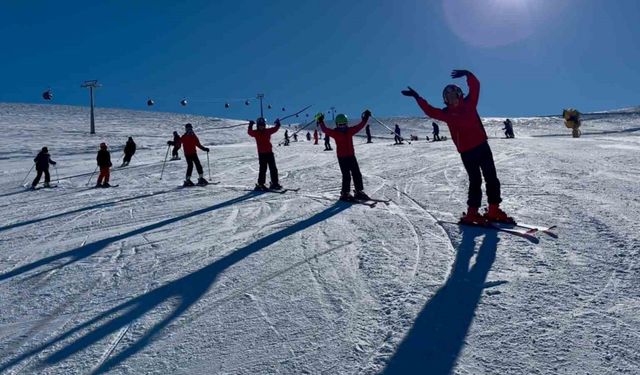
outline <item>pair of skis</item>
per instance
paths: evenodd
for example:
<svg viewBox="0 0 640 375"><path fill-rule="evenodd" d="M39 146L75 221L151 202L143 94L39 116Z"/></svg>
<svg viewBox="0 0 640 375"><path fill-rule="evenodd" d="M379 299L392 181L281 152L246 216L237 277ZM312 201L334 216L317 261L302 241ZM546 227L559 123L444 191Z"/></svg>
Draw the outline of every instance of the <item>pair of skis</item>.
<svg viewBox="0 0 640 375"><path fill-rule="evenodd" d="M553 231L556 229L556 225L550 226L544 226L519 223L505 223L488 221L486 224L457 222L457 223L452 222L440 221L440 223L449 223L482 228L486 228L511 234L528 240L535 243L540 242L536 234L539 233L543 233L553 238L558 238L558 235Z"/></svg>
<svg viewBox="0 0 640 375"><path fill-rule="evenodd" d="M255 189L245 189L245 191L255 192L262 193L262 192L267 193L272 193L283 194L287 192L297 192L301 189L299 188L293 188L273 189L268 189L270 188L264 189L257 189L253 188Z"/></svg>
<svg viewBox="0 0 640 375"><path fill-rule="evenodd" d="M360 204L368 206L371 208L375 207L378 203L382 203L386 205L390 204L391 200L381 199L370 198L368 199L361 199L351 198L353 199L339 200L341 201L354 204Z"/></svg>

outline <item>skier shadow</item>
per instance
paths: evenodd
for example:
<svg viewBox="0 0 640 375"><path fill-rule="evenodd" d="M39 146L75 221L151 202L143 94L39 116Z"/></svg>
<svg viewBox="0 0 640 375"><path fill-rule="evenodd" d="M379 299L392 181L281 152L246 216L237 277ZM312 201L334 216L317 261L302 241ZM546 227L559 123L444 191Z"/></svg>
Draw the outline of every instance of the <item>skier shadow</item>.
<svg viewBox="0 0 640 375"><path fill-rule="evenodd" d="M242 196L182 215L142 227L128 232L104 239L70 250L44 258L32 263L24 265L6 273L0 274L0 282L5 280L30 271L37 268L54 262L60 260L69 259L53 268L61 268L88 257L104 249L112 243L150 231L196 216L217 210L235 204L239 203L257 196L264 193L252 191Z"/></svg>
<svg viewBox="0 0 640 375"><path fill-rule="evenodd" d="M30 357L35 356L49 348L56 346L63 341L74 337L73 341L46 357L39 365L43 367L61 362L118 332L166 303L173 303L174 307L166 317L147 330L145 334L113 357L100 364L92 373L104 373L140 351L152 342L161 331L184 313L202 297L212 286L220 274L230 267L251 255L285 238L334 216L352 206L348 203L338 202L311 217L262 238L235 251L200 269L132 299L104 312L97 316L69 330L8 362L0 367L0 373ZM89 328L90 332L81 333Z"/></svg>
<svg viewBox="0 0 640 375"><path fill-rule="evenodd" d="M171 192L176 191L176 189L169 190L153 193L145 194L137 196L120 199L108 202L100 203L93 205L48 216L7 225L0 228L0 232L12 229L53 219L68 215L79 213L86 211L114 206L121 203L154 196L157 196Z"/></svg>
<svg viewBox="0 0 640 375"><path fill-rule="evenodd" d="M484 283L495 258L498 241L497 232L461 226L462 236L451 272L446 282L427 303L416 319L412 328L403 340L384 370L384 374L450 374L463 347L467 333L472 323L483 289L491 286ZM475 263L470 269L470 261L474 253L476 238L483 234L484 238L478 252Z"/></svg>

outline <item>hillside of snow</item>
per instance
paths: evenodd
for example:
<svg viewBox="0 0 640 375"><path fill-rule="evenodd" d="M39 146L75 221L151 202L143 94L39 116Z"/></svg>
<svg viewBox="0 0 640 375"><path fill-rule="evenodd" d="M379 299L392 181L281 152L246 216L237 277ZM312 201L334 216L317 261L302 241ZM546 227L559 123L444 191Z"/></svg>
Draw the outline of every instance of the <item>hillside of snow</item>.
<svg viewBox="0 0 640 375"><path fill-rule="evenodd" d="M502 139L502 118L484 119L502 186L503 208L524 224L556 225L555 237L541 232L526 238L495 230L460 226L454 223L466 207L467 175L451 141L426 142L432 121L420 117L379 119L390 126L398 122L405 136L417 133L421 140L395 147L388 131L373 122L374 144L356 138L356 152L368 195L392 200L370 207L337 202L341 178L335 154L304 140L278 148L284 129L272 138L282 185L301 190L284 194L247 192L256 182L258 165L255 144L240 120L97 108L96 135L88 135L88 108L0 103L0 206L5 213L0 218L0 374L274 374L640 374L640 114L636 112L586 116L580 139L571 138L560 117L513 118L516 139ZM184 160L167 162L160 181L167 140L190 121L203 144L210 147L211 179L221 184L180 189L186 167ZM50 168L56 188L30 191L21 186L37 152L46 145L58 166ZM107 141L113 153L112 189L91 189L98 143ZM118 168L122 147L130 135L139 147L129 167ZM206 154L199 152L208 178ZM35 175L31 172L23 183L26 187ZM441 135L449 136L445 125L441 124Z"/></svg>

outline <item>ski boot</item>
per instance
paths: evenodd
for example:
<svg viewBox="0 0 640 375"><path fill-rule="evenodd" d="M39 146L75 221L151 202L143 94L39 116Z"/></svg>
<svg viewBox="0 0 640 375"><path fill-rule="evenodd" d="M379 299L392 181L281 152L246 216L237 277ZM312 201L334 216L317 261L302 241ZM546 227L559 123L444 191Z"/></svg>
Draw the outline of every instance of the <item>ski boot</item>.
<svg viewBox="0 0 640 375"><path fill-rule="evenodd" d="M280 184L276 182L276 183L271 182L269 188L271 190L280 190L284 188L280 185Z"/></svg>
<svg viewBox="0 0 640 375"><path fill-rule="evenodd" d="M190 180L190 179L186 179L183 184L183 187L192 187L196 185Z"/></svg>
<svg viewBox="0 0 640 375"><path fill-rule="evenodd" d="M49 182L45 182L43 186L45 187L43 188L50 188L51 186Z"/></svg>
<svg viewBox="0 0 640 375"><path fill-rule="evenodd" d="M341 201L352 202L354 201L354 197L348 192L342 192L340 196L340 199Z"/></svg>
<svg viewBox="0 0 640 375"><path fill-rule="evenodd" d="M204 186L208 185L208 181L202 177L199 177L197 183L198 186Z"/></svg>
<svg viewBox="0 0 640 375"><path fill-rule="evenodd" d="M255 185L254 190L255 191L266 191L269 189L263 184L259 184L259 183Z"/></svg>
<svg viewBox="0 0 640 375"><path fill-rule="evenodd" d="M502 223L509 224L516 224L516 221L512 217L508 216L505 212L500 209L498 204L489 204L488 209L484 216L487 221Z"/></svg>
<svg viewBox="0 0 640 375"><path fill-rule="evenodd" d="M108 182L104 182L101 187L104 188L110 188L111 186Z"/></svg>
<svg viewBox="0 0 640 375"><path fill-rule="evenodd" d="M487 225L488 222L486 218L478 212L478 207L468 207L468 209L459 220L459 224L482 225Z"/></svg>
<svg viewBox="0 0 640 375"><path fill-rule="evenodd" d="M354 199L359 200L370 200L371 198L363 191L356 191L354 195Z"/></svg>

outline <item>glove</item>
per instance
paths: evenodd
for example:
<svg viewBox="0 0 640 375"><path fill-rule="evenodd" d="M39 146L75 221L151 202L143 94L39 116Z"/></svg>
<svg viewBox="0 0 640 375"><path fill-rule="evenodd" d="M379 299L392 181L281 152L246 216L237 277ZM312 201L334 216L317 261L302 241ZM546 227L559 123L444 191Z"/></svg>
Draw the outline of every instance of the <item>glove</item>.
<svg viewBox="0 0 640 375"><path fill-rule="evenodd" d="M466 76L471 73L470 72L466 70L453 70L451 74L451 78L459 78L465 76Z"/></svg>
<svg viewBox="0 0 640 375"><path fill-rule="evenodd" d="M255 125L255 123L252 119L250 122L249 120L249 127L253 127L251 126Z"/></svg>
<svg viewBox="0 0 640 375"><path fill-rule="evenodd" d="M364 120L368 120L371 116L372 115L370 111L370 110L366 109L368 110L366 110L362 113L361 118Z"/></svg>
<svg viewBox="0 0 640 375"><path fill-rule="evenodd" d="M419 96L419 95L415 90L408 86L407 88L409 89L405 90L402 90L401 93L405 96L416 98L420 97Z"/></svg>
<svg viewBox="0 0 640 375"><path fill-rule="evenodd" d="M275 125L277 126L281 126L280 119L276 119L274 122Z"/></svg>
<svg viewBox="0 0 640 375"><path fill-rule="evenodd" d="M317 113L315 117L317 122L319 123L323 123L324 121L324 114L322 113Z"/></svg>
<svg viewBox="0 0 640 375"><path fill-rule="evenodd" d="M204 151L206 151L207 153L211 150L209 148L205 147Z"/></svg>

